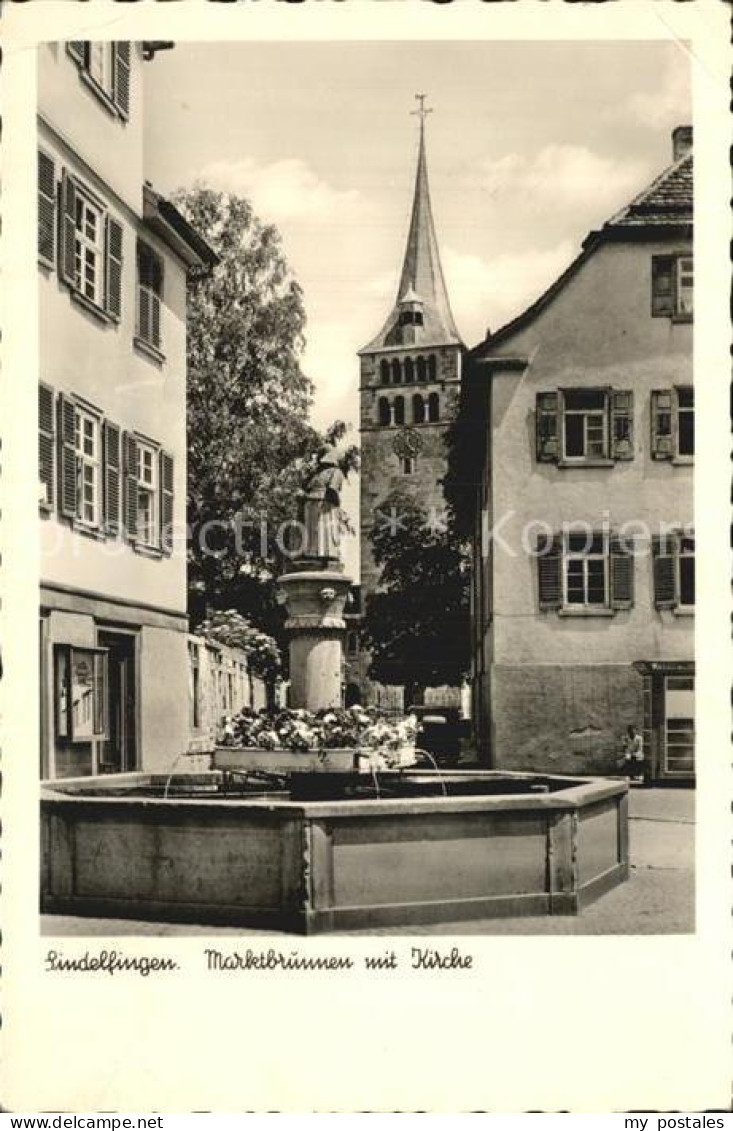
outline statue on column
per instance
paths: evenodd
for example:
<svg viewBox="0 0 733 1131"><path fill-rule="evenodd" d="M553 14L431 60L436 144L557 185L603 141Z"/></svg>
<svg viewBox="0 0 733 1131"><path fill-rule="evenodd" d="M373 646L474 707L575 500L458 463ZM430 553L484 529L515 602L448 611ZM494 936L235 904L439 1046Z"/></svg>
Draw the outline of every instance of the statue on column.
<svg viewBox="0 0 733 1131"><path fill-rule="evenodd" d="M301 558L319 562L331 568L342 568L340 549L340 539L342 528L341 503L341 491L344 481L344 476L338 465L338 457L334 448L324 446L318 454L316 467L304 484L301 499L301 519L304 537Z"/></svg>

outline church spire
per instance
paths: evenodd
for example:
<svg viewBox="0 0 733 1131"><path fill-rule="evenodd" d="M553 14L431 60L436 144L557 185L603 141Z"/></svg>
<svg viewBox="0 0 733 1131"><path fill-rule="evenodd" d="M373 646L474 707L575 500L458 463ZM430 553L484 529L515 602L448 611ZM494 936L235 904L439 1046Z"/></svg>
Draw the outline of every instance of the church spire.
<svg viewBox="0 0 733 1131"><path fill-rule="evenodd" d="M362 352L403 344L435 345L440 344L460 344L461 340L453 319L442 270L430 199L425 140L425 118L433 110L424 106L425 95L417 94L419 108L411 112L419 117L419 144L415 186L410 225L396 301L380 334ZM410 318L410 333L404 334L403 306L409 308L408 313L420 308L421 317L418 329L413 329L416 320Z"/></svg>

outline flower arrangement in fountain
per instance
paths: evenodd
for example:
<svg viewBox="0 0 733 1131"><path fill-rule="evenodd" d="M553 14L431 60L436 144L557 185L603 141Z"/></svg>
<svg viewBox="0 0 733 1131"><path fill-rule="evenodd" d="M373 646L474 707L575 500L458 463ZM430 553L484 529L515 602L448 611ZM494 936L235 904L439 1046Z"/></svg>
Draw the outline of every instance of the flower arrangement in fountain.
<svg viewBox="0 0 733 1131"><path fill-rule="evenodd" d="M355 749L361 751L374 762L386 766L397 764L403 751L414 747L419 728L418 720L414 715L391 717L375 708L364 708L356 705L348 708L337 708L311 712L304 709L286 709L275 712L245 708L227 725L224 744L239 747L307 752L334 749Z"/></svg>

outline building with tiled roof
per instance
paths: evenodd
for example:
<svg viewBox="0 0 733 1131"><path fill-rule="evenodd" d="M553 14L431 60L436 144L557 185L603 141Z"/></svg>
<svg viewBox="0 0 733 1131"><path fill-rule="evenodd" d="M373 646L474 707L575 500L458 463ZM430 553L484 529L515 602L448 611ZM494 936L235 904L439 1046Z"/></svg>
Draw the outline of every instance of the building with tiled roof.
<svg viewBox="0 0 733 1131"><path fill-rule="evenodd" d="M692 361L693 309L693 164L691 127L674 130L672 164L630 202L584 240L579 256L533 304L467 354L448 488L464 528L473 541L472 709L481 758L492 767L569 773L620 773L636 727L643 740L645 776L654 781L690 780L694 773L694 677L695 540L693 523L694 397Z"/></svg>

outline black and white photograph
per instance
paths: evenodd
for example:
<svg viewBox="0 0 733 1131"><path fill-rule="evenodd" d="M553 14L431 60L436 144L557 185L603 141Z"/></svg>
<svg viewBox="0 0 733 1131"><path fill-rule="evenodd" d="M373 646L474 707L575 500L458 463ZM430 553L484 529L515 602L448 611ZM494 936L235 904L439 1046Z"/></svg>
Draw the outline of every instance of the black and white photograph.
<svg viewBox="0 0 733 1131"><path fill-rule="evenodd" d="M316 979L314 1001L342 992L356 962L373 981L359 986L364 1003L398 985L408 1001L461 977L480 996L528 945L558 990L575 968L585 1016L602 1017L626 970L661 1001L680 946L679 990L688 1033L715 1016L684 977L721 959L714 928L731 906L724 889L727 836L715 843L730 795L726 705L709 670L724 647L726 550L702 508L727 492L725 431L725 287L716 297L731 218L711 226L726 102L712 44L717 6L689 4L687 37L664 22L622 28L610 13L568 12L568 32L492 34L479 4L465 34L441 34L455 6L399 5L435 17L436 35L341 5L331 35L299 5L291 38L272 12L225 4L195 35L179 3L102 18L105 4L73 5L34 32L32 92L19 160L27 165L24 240L11 316L34 344L17 349L18 326L3 330L6 377L36 409L37 473L30 410L5 439L3 650L3 755L11 768L22 735L26 860L23 929L56 996L71 1002L75 980L118 995L135 972L134 997L166 972L185 986L184 960L241 995L247 979ZM510 1107L597 1111L682 1105L657 1084L679 1053L656 1051L651 1069L616 1044L625 1083L594 1094L550 1088L542 1071ZM262 1083L240 1101L249 1110L350 1110L312 1078L279 1103ZM144 1110L156 1088L110 1084L60 1109ZM391 1110L476 1110L476 1092L437 1100L437 1082L402 1108L397 1085L376 1091L371 1104ZM669 1025L651 1009L627 1022L648 1036ZM12 488L22 480L26 540L20 550ZM180 1106L154 1110L192 1110L192 1090L181 1083ZM602 967L580 956L602 945ZM707 1082L726 1053L716 1045Z"/></svg>

